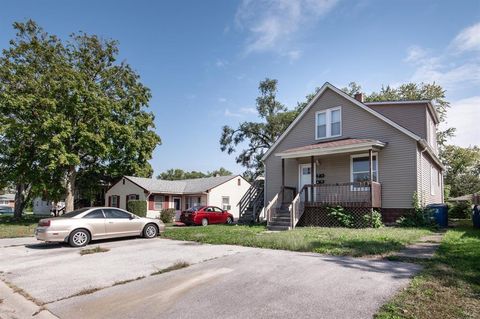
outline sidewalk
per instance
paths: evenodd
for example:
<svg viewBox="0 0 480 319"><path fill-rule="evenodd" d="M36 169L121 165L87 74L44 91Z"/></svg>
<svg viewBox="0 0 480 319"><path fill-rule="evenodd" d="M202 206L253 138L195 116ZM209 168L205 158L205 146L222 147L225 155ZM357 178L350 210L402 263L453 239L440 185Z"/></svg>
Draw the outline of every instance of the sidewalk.
<svg viewBox="0 0 480 319"><path fill-rule="evenodd" d="M423 259L428 259L432 258L434 254L440 245L441 241L443 237L444 233L435 233L435 234L423 237L417 242L408 246L402 250L398 252L391 255L390 257L410 258Z"/></svg>

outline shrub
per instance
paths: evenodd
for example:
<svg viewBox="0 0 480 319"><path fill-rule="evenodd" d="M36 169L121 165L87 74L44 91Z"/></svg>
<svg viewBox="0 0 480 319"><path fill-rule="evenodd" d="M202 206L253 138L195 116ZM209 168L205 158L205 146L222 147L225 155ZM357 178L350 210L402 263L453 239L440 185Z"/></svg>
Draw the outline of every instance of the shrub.
<svg viewBox="0 0 480 319"><path fill-rule="evenodd" d="M147 202L144 200L130 200L127 205L127 209L129 212L141 217L146 217L147 211Z"/></svg>
<svg viewBox="0 0 480 319"><path fill-rule="evenodd" d="M416 191L413 196L412 204L414 208L413 208L411 213L405 216L400 217L396 222L399 226L404 227L426 227L435 226L436 224L435 220L433 216L434 210L421 206Z"/></svg>
<svg viewBox="0 0 480 319"><path fill-rule="evenodd" d="M167 208L169 209L163 209L160 213L160 220L164 223L172 223L175 215L175 209L171 208Z"/></svg>
<svg viewBox="0 0 480 319"><path fill-rule="evenodd" d="M364 222L367 226L374 228L380 228L384 226L382 219L381 213L375 210L371 213L367 214L363 216Z"/></svg>
<svg viewBox="0 0 480 319"><path fill-rule="evenodd" d="M453 218L464 219L470 218L472 213L472 203L469 201L465 202L449 203L448 206L449 207L448 212L449 218Z"/></svg>
<svg viewBox="0 0 480 319"><path fill-rule="evenodd" d="M335 207L327 207L328 213L329 216L332 217L337 220L342 227L354 228L354 217L349 213L342 207L341 206L337 206Z"/></svg>

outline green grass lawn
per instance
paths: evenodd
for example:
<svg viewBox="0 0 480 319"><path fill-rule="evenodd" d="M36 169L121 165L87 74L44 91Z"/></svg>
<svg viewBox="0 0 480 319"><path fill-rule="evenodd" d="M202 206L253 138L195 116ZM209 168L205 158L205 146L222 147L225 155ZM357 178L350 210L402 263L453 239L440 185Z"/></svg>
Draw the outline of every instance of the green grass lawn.
<svg viewBox="0 0 480 319"><path fill-rule="evenodd" d="M470 221L468 226L464 225L448 230L434 258L428 261L421 262L425 268L419 275L415 277L409 287L400 293L391 301L382 307L376 318L386 319L405 318L480 318L480 229L473 229Z"/></svg>
<svg viewBox="0 0 480 319"><path fill-rule="evenodd" d="M432 231L416 228L397 228L387 227L376 229L357 229L308 227L282 232L267 232L264 226L209 225L205 227L192 227L172 228L166 229L165 236L172 239L193 241L212 244L229 244L245 246L307 252L313 252L334 255L362 256L369 255L380 255L401 249L407 244L414 242L424 235L428 235Z"/></svg>
<svg viewBox="0 0 480 319"><path fill-rule="evenodd" d="M24 215L20 221L14 220L12 216L0 216L0 238L25 237L34 235L34 230L40 218L32 215Z"/></svg>

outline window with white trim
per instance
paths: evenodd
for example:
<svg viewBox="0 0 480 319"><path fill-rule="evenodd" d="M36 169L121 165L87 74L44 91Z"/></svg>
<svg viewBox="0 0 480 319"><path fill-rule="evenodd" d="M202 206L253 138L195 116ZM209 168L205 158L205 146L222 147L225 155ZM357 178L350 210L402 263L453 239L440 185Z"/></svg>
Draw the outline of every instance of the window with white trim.
<svg viewBox="0 0 480 319"><path fill-rule="evenodd" d="M228 196L222 196L222 209L225 210L231 210L230 199L230 197Z"/></svg>
<svg viewBox="0 0 480 319"><path fill-rule="evenodd" d="M433 165L431 165L430 168L430 193L431 195L435 195L435 176L436 174L435 169Z"/></svg>
<svg viewBox="0 0 480 319"><path fill-rule="evenodd" d="M337 137L342 135L342 124L341 107L337 107L329 109L323 111L316 112L316 116L315 123L316 121L315 136L316 139L320 139L333 137Z"/></svg>
<svg viewBox="0 0 480 319"><path fill-rule="evenodd" d="M370 162L368 154L363 154L359 155L351 155L351 182L366 182L370 180ZM378 181L378 168L377 153L372 156L373 165L372 169L373 181Z"/></svg>
<svg viewBox="0 0 480 319"><path fill-rule="evenodd" d="M164 197L165 196L159 195L155 195L154 198L154 210L156 210L158 211L163 209Z"/></svg>

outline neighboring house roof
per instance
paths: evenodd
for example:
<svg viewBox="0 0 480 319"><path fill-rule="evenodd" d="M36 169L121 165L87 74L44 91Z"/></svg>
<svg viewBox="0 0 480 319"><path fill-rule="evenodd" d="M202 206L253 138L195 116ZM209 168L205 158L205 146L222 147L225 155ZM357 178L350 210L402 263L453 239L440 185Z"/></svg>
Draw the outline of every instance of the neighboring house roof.
<svg viewBox="0 0 480 319"><path fill-rule="evenodd" d="M392 105L413 104L427 104L427 106L429 110L433 117L436 124L439 124L439 118L438 114L431 101L429 100L413 100L411 101L390 101L370 102L364 102L364 104L368 106L372 105Z"/></svg>
<svg viewBox="0 0 480 319"><path fill-rule="evenodd" d="M372 109L363 103L357 100L331 84L326 82L321 88L315 96L307 105L299 115L295 119L284 132L263 156L261 160L265 160L273 151L279 144L289 133L293 128L303 117L308 111L316 102L319 98L326 90L326 89L330 89L341 96L378 118L405 134L417 141L422 140L419 136L395 122L386 117L378 112Z"/></svg>
<svg viewBox="0 0 480 319"><path fill-rule="evenodd" d="M13 201L15 200L15 194L2 194L4 195L0 195L0 200L4 200Z"/></svg>
<svg viewBox="0 0 480 319"><path fill-rule="evenodd" d="M241 176L239 175L231 175L227 176L220 176L194 179L170 181L171 180L163 180L151 178L145 178L129 176L124 177L140 187L150 192L155 193L184 194L202 193L218 186L232 179Z"/></svg>
<svg viewBox="0 0 480 319"><path fill-rule="evenodd" d="M387 144L380 141L371 139L361 139L348 138L344 139L325 142L321 142L296 148L288 149L274 155L284 158L303 156L309 156L322 155L334 153L348 152L365 150L374 147L378 148L382 148Z"/></svg>

